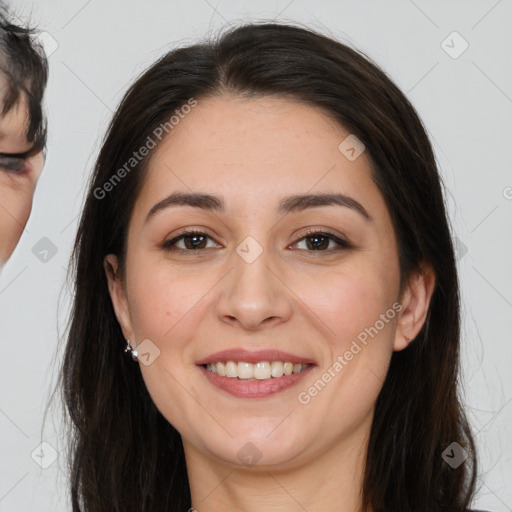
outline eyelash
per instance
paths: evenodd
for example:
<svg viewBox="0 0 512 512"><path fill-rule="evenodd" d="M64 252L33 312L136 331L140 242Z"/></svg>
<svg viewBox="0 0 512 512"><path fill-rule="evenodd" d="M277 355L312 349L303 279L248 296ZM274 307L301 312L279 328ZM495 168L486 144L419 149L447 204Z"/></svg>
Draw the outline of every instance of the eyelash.
<svg viewBox="0 0 512 512"><path fill-rule="evenodd" d="M20 158L0 157L0 168L9 173L14 174L22 174L26 169L26 161Z"/></svg>
<svg viewBox="0 0 512 512"><path fill-rule="evenodd" d="M337 252L341 250L353 248L352 244L331 233L319 230L309 230L300 238L296 240L293 245L295 245L305 239L315 236L326 238L333 241L338 244L338 248L327 250L306 250L306 252L314 253L330 253ZM207 233L195 230L182 232L182 233L170 240L163 243L161 248L170 252L186 252L196 254L206 249L192 249L172 248L172 246L182 239L193 236L205 236L213 240Z"/></svg>

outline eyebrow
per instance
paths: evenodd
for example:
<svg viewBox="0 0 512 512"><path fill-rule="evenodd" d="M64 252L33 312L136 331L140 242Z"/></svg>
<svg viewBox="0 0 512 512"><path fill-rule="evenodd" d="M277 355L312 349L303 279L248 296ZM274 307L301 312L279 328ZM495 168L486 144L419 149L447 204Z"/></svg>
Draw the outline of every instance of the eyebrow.
<svg viewBox="0 0 512 512"><path fill-rule="evenodd" d="M366 209L358 201L347 195L338 193L320 193L316 194L298 194L285 197L280 202L277 209L277 214L282 215L293 212L301 211L311 208L325 206L339 206L349 208L357 212L368 221L372 220ZM148 213L144 222L146 222L158 212L171 207L184 206L196 207L204 210L221 212L225 211L225 203L222 197L204 193L189 193L175 192L170 195L153 206Z"/></svg>

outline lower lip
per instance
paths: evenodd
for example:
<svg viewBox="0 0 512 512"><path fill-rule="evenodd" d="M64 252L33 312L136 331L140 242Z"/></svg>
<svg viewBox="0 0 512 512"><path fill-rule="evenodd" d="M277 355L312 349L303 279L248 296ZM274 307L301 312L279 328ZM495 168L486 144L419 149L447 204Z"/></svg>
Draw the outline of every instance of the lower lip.
<svg viewBox="0 0 512 512"><path fill-rule="evenodd" d="M310 365L300 373L296 374L286 375L276 378L272 378L264 380L249 380L236 378L224 377L207 370L202 366L198 366L208 380L216 387L234 396L244 398L260 398L269 396L289 388L294 385L306 376L312 369L315 365Z"/></svg>

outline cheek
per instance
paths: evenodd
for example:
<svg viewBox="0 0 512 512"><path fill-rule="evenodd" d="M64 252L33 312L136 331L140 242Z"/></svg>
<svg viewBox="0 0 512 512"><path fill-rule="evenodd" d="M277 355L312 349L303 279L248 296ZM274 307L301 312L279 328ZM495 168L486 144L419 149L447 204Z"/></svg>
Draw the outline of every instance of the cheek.
<svg viewBox="0 0 512 512"><path fill-rule="evenodd" d="M6 209L14 216L22 216L27 213L27 217L30 210L37 180L32 174L13 176L8 175L5 171L0 171L0 200Z"/></svg>
<svg viewBox="0 0 512 512"><path fill-rule="evenodd" d="M177 267L173 268L160 262L154 261L146 255L132 264L128 271L130 278L127 291L130 298L130 315L132 319L134 331L138 339L149 338L166 349L171 348L176 348L186 342L186 338L194 335L197 324L197 313L201 308L203 300L209 289L213 287L216 281L211 273L205 272L195 274L189 270L185 271Z"/></svg>
<svg viewBox="0 0 512 512"><path fill-rule="evenodd" d="M320 399L329 402L329 407L347 410L363 415L372 407L385 378L392 353L397 313L396 295L398 291L398 262L379 257L380 261L363 261L338 279L333 278L329 288L329 300L325 302L332 305L328 311L327 320L335 333L331 338L331 362L337 366L330 371L336 375L332 389Z"/></svg>
<svg viewBox="0 0 512 512"><path fill-rule="evenodd" d="M371 265L363 261L355 265L349 265L325 272L321 276L317 275L314 279L297 279L294 288L307 306L310 311L314 312L318 319L315 323L322 325L326 338L331 339L333 347L338 350L376 323L382 316L387 314L386 320L396 317L392 308L398 288L398 278L397 269L390 266L386 268L382 265L375 264ZM384 327L378 322L379 330L390 331L387 320Z"/></svg>
<svg viewBox="0 0 512 512"><path fill-rule="evenodd" d="M393 307L395 284L391 271L387 273L378 268L371 272L369 265L359 271L353 266L350 272L331 275L322 282L322 286L304 288L301 293L308 298L307 304L322 320L315 325L325 325L327 351L325 361L315 380L301 390L299 402L314 409L319 420L315 428L323 428L334 435L340 429L349 431L370 414L384 382L392 352L397 313Z"/></svg>
<svg viewBox="0 0 512 512"><path fill-rule="evenodd" d="M9 176L2 175L3 171L0 171L0 214L0 231L1 235L0 244L0 258L4 261L8 258L14 249L18 242L29 218L32 206L32 199L35 185L30 181L17 177L13 179Z"/></svg>
<svg viewBox="0 0 512 512"><path fill-rule="evenodd" d="M198 413L195 400L190 400L191 394L196 396L189 380L189 370L194 367L190 341L196 334L198 324L205 314L201 312L202 300L207 290L215 283L206 283L207 278L191 277L189 272L185 274L160 263L152 262L147 253L140 261L127 261L128 289L130 316L137 344L149 339L158 349L158 354L154 361L147 365L140 363L141 372L148 391L155 405L171 424L180 431L191 428L189 423Z"/></svg>

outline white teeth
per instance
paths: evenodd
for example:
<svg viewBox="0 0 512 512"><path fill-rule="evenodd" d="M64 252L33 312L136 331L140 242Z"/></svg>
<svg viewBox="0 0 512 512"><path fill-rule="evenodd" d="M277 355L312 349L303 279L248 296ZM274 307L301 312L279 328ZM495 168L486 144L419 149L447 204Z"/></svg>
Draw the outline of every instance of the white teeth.
<svg viewBox="0 0 512 512"><path fill-rule="evenodd" d="M268 379L271 378L271 366L269 362L260 362L255 365L253 370L254 372L254 378L260 380Z"/></svg>
<svg viewBox="0 0 512 512"><path fill-rule="evenodd" d="M255 364L244 362L226 361L228 362L219 362L206 365L206 369L221 376L232 378L266 380L272 378L278 378L284 375L298 374L305 370L310 365L301 363L294 364L290 362L274 361L270 362L266 361L259 362Z"/></svg>
<svg viewBox="0 0 512 512"><path fill-rule="evenodd" d="M225 376L225 366L223 363L219 362L215 364L217 365L216 366L217 372L220 376Z"/></svg>
<svg viewBox="0 0 512 512"><path fill-rule="evenodd" d="M250 363L242 362L238 362L238 374L237 376L241 379L250 379L254 377L254 366Z"/></svg>
<svg viewBox="0 0 512 512"><path fill-rule="evenodd" d="M283 369L283 363L279 361L273 361L271 364L271 376L275 378L281 377L284 374Z"/></svg>
<svg viewBox="0 0 512 512"><path fill-rule="evenodd" d="M300 373L302 369L302 365L300 364L294 364L293 367L293 374L295 374Z"/></svg>
<svg viewBox="0 0 512 512"><path fill-rule="evenodd" d="M228 361L225 366L225 376L233 378L238 376L238 364L232 361ZM221 363L216 363L219 364L223 364Z"/></svg>

